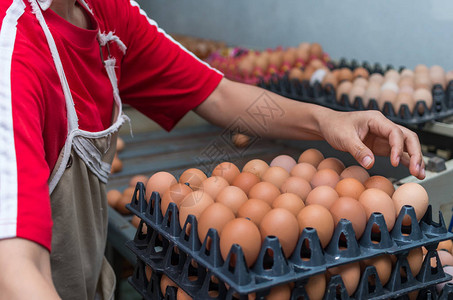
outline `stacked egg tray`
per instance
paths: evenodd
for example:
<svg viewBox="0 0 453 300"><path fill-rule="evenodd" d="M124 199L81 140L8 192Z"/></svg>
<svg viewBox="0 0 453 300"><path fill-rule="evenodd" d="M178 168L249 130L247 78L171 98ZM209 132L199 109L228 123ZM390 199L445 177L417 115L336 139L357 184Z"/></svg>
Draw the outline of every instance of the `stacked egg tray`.
<svg viewBox="0 0 453 300"><path fill-rule="evenodd" d="M382 213L373 213L369 220L362 238L357 242L351 223L343 218L337 225L331 243L323 250L315 230L307 228L302 232L292 256L286 260L277 237L266 237L257 260L251 268L247 267L240 245L233 245L225 261L220 254L219 237L215 229L210 229L204 242L200 243L197 232L197 220L193 215L189 215L183 227L179 224L178 207L171 202L164 217L161 211L159 193L153 192L148 205L145 196L144 183L138 182L131 203L126 207L141 219L137 232L133 240L127 243L127 247L137 256L138 262L133 276L129 278L130 283L147 299L157 299L160 292L156 289L156 274L165 274L191 296L197 299L247 299L247 294L256 293L257 299L263 299L272 287L282 284L292 282L296 284L292 294L292 299L309 299L303 286L311 276L322 273L327 269L384 254L394 254L398 258L388 283L383 288L374 266L368 266L363 273L353 298L349 298L340 275L333 276L328 283L324 299L401 299L410 292L416 290L429 291L436 284L450 280L451 276L443 271L436 249L438 243L443 240L452 239L453 234L447 231L440 211L438 224L433 221L430 205L421 222L417 222L414 209L410 206L403 206L392 230L389 234ZM413 276L406 258L409 250L423 246L428 250L418 276ZM153 280L147 281L145 274L145 265L151 267L155 276ZM453 287L447 284L442 297L453 296ZM403 226L403 219L408 215L411 221L409 226ZM219 293L216 297L209 297L213 289ZM431 267L431 258L436 260L436 267ZM373 285L368 284L371 279L376 283ZM405 276L400 274L404 269Z"/></svg>
<svg viewBox="0 0 453 300"><path fill-rule="evenodd" d="M307 80L301 81L294 79L289 79L287 74L280 76L274 76L268 80L260 80L258 86L281 95L285 97L304 102L313 103L317 104L341 111L350 111L379 110L388 118L394 122L404 125L421 125L434 120L440 120L453 115L453 81L449 82L445 90L441 85L434 85L432 90L433 102L429 110L424 100L417 101L412 112L406 104L401 105L397 112L392 103L386 102L381 111L376 100L372 98L366 106L361 97L349 99L348 95L343 94L339 100L336 99L336 92L333 86L328 84L323 87L318 81L312 84ZM378 72L382 73L380 65L378 65L370 72Z"/></svg>

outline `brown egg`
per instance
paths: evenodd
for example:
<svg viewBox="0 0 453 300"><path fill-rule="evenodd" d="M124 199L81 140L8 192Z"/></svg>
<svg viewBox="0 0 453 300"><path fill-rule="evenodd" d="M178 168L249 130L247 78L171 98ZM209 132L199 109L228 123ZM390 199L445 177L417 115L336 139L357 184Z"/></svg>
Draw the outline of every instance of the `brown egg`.
<svg viewBox="0 0 453 300"><path fill-rule="evenodd" d="M414 71L410 70L412 69L404 68L400 73L401 77L414 77Z"/></svg>
<svg viewBox="0 0 453 300"><path fill-rule="evenodd" d="M418 75L417 73L414 77L414 88L417 89L426 89L430 91L432 87L432 83L430 78L428 74L424 74Z"/></svg>
<svg viewBox="0 0 453 300"><path fill-rule="evenodd" d="M241 247L248 267L252 266L258 256L261 246L261 235L259 229L254 222L244 218L237 218L230 221L224 226L220 236L220 248L223 259L226 260L232 245L237 244Z"/></svg>
<svg viewBox="0 0 453 300"><path fill-rule="evenodd" d="M279 71L283 63L283 52L281 51L273 51L275 52L271 52L269 56L269 63L270 65L269 67L271 70L272 68L274 73Z"/></svg>
<svg viewBox="0 0 453 300"><path fill-rule="evenodd" d="M362 67L357 67L359 68L355 68L353 72L353 78L356 78L361 77L365 79L368 79L369 75L369 73L366 69Z"/></svg>
<svg viewBox="0 0 453 300"><path fill-rule="evenodd" d="M120 152L124 150L125 144L124 140L120 137L118 137L116 143L116 148L117 152Z"/></svg>
<svg viewBox="0 0 453 300"><path fill-rule="evenodd" d="M210 205L202 212L197 220L198 222L198 235L201 242L203 243L210 228L216 229L219 236L223 228L227 223L235 218L235 215L232 210L223 204L218 202Z"/></svg>
<svg viewBox="0 0 453 300"><path fill-rule="evenodd" d="M309 65L304 68L304 73L302 79L303 80L310 81L310 80L312 76L315 72L316 70L313 66Z"/></svg>
<svg viewBox="0 0 453 300"><path fill-rule="evenodd" d="M131 212L126 207L127 204L131 203L135 191L135 187L128 187L123 191L122 196L118 202L116 204L115 209L121 213L122 214L131 214Z"/></svg>
<svg viewBox="0 0 453 300"><path fill-rule="evenodd" d="M232 137L232 141L235 146L239 148L244 148L248 146L250 141L250 137L246 135L239 133L235 133Z"/></svg>
<svg viewBox="0 0 453 300"><path fill-rule="evenodd" d="M386 89L381 91L380 95L378 99L376 99L380 110L381 109L382 110L386 102L394 103L396 100L397 94L398 93L390 89Z"/></svg>
<svg viewBox="0 0 453 300"><path fill-rule="evenodd" d="M257 159L253 159L244 165L242 172L248 172L256 175L261 179L262 174L269 168L269 165L265 162L263 160Z"/></svg>
<svg viewBox="0 0 453 300"><path fill-rule="evenodd" d="M386 192L391 198L393 194L395 190L395 189L391 181L384 177L379 175L374 175L365 181L364 186L368 189L372 188L376 188Z"/></svg>
<svg viewBox="0 0 453 300"><path fill-rule="evenodd" d="M396 213L392 198L388 194L381 190L376 188L372 188L364 191L360 196L359 201L365 209L367 221L373 212L380 212L383 216L388 230L391 231L395 223L396 217Z"/></svg>
<svg viewBox="0 0 453 300"><path fill-rule="evenodd" d="M260 229L262 240L263 240L268 236L276 236L279 240L281 246L283 250L284 254L287 258L291 255L297 243L299 236L299 228L298 221L294 215L286 209L280 208L274 208L265 215L262 220L260 224Z"/></svg>
<svg viewBox="0 0 453 300"><path fill-rule="evenodd" d="M286 209L296 216L305 205L303 200L297 195L293 193L284 193L280 195L273 201L272 206L272 208L281 208Z"/></svg>
<svg viewBox="0 0 453 300"><path fill-rule="evenodd" d="M280 188L286 180L290 177L289 172L284 169L284 168L275 166L277 167L269 167L264 173L261 178L263 182L269 182Z"/></svg>
<svg viewBox="0 0 453 300"><path fill-rule="evenodd" d="M310 57L309 50L309 49L302 48L298 47L296 51L296 66L300 67L307 63L308 62Z"/></svg>
<svg viewBox="0 0 453 300"><path fill-rule="evenodd" d="M240 188L248 195L249 191L250 191L251 187L260 182L260 178L256 175L249 172L241 172L235 179L231 185L236 186Z"/></svg>
<svg viewBox="0 0 453 300"><path fill-rule="evenodd" d="M317 204L321 205L329 209L333 204L339 197L339 196L335 189L329 186L319 186L315 188L308 194L308 195L305 201L305 205Z"/></svg>
<svg viewBox="0 0 453 300"><path fill-rule="evenodd" d="M423 64L419 64L414 68L414 72L417 73L429 73L429 70L427 66Z"/></svg>
<svg viewBox="0 0 453 300"><path fill-rule="evenodd" d="M345 168L345 166L342 161L337 158L333 157L328 157L330 158L326 158L322 161L320 163L318 166L318 171L324 169L331 169L337 172L337 174L341 174Z"/></svg>
<svg viewBox="0 0 453 300"><path fill-rule="evenodd" d="M336 275L340 275L342 279L349 296L351 296L355 291L359 283L360 277L360 267L359 262L353 262L355 263L351 263L328 269L328 272L331 276Z"/></svg>
<svg viewBox="0 0 453 300"><path fill-rule="evenodd" d="M117 204L120 200L122 197L122 193L118 190L114 189L107 191L107 199L108 205L112 207L113 208L115 208Z"/></svg>
<svg viewBox="0 0 453 300"><path fill-rule="evenodd" d="M264 200L256 199L250 198L252 199L247 200L238 210L237 217L248 218L254 222L257 226L259 226L264 215L272 209L270 205L266 202Z"/></svg>
<svg viewBox="0 0 453 300"><path fill-rule="evenodd" d="M214 199L216 199L221 190L230 185L228 183L223 177L217 176L212 176L203 181L200 186L199 190L201 190L208 194Z"/></svg>
<svg viewBox="0 0 453 300"><path fill-rule="evenodd" d="M383 286L385 286L389 279L391 274L392 268L392 262L390 258L390 255L386 254L384 254L372 258L363 260L364 265L367 266L373 266L375 267L382 285Z"/></svg>
<svg viewBox="0 0 453 300"><path fill-rule="evenodd" d="M325 273L321 273L316 275L310 276L306 285L304 285L304 288L310 300L322 300L324 296L326 288L326 277Z"/></svg>
<svg viewBox="0 0 453 300"><path fill-rule="evenodd" d="M357 77L359 78L354 79L353 83L353 87L360 86L364 88L365 89L367 88L368 84L368 80L362 77Z"/></svg>
<svg viewBox="0 0 453 300"><path fill-rule="evenodd" d="M391 69L385 73L384 78L385 81L391 81L395 83L399 83L398 82L400 78L400 75L397 70Z"/></svg>
<svg viewBox="0 0 453 300"><path fill-rule="evenodd" d="M336 93L336 97L338 101L340 100L343 94L349 95L350 92L352 88L352 82L348 81L342 81L338 86Z"/></svg>
<svg viewBox="0 0 453 300"><path fill-rule="evenodd" d="M291 297L291 289L289 284L282 284L284 285L280 285L272 287L268 295L266 295L265 299L268 300L289 300Z"/></svg>
<svg viewBox="0 0 453 300"><path fill-rule="evenodd" d="M325 67L324 62L323 64L322 60L318 59L311 59L309 63L309 66L313 67L316 70L321 69Z"/></svg>
<svg viewBox="0 0 453 300"><path fill-rule="evenodd" d="M417 101L424 101L429 110L431 108L433 101L432 95L431 91L425 88L419 88L414 91L413 98L416 104ZM423 114L424 111L422 106L419 109L419 113L422 114Z"/></svg>
<svg viewBox="0 0 453 300"><path fill-rule="evenodd" d="M140 224L141 220L138 216L134 215L133 215L131 220L131 224L136 228L138 228L139 224ZM142 230L145 235L147 232L147 227L145 226L143 226L143 230Z"/></svg>
<svg viewBox="0 0 453 300"><path fill-rule="evenodd" d="M380 84L372 83L370 81L369 85L368 85L363 98L363 102L364 106L368 106L370 100L373 99L377 101L379 99L381 91L381 86Z"/></svg>
<svg viewBox="0 0 453 300"><path fill-rule="evenodd" d="M167 286L169 286L178 287L174 281L170 279L167 275L163 274L160 281L160 288L163 295L167 294L166 293Z"/></svg>
<svg viewBox="0 0 453 300"><path fill-rule="evenodd" d="M399 92L395 101L394 106L395 113L399 113L400 110L402 105L406 104L408 106L410 114L411 113L412 113L414 105L415 105L413 94L401 92Z"/></svg>
<svg viewBox="0 0 453 300"><path fill-rule="evenodd" d="M366 226L367 218L366 212L363 206L356 199L349 197L340 197L331 205L330 209L335 225L335 227L342 218L349 220L351 223L355 233L357 240L361 237L364 231Z"/></svg>
<svg viewBox="0 0 453 300"><path fill-rule="evenodd" d="M292 80L297 80L302 81L304 78L304 71L297 67L293 67L295 68L291 68L288 74L288 78Z"/></svg>
<svg viewBox="0 0 453 300"><path fill-rule="evenodd" d="M447 83L448 83L453 80L453 70L449 71L446 73L446 79Z"/></svg>
<svg viewBox="0 0 453 300"><path fill-rule="evenodd" d="M129 182L129 186L130 186L135 188L138 182L142 182L146 187L147 180L148 182L148 177L144 175L136 175L132 177Z"/></svg>
<svg viewBox="0 0 453 300"><path fill-rule="evenodd" d="M297 51L296 48L292 47L288 47L285 52L284 50L283 56L284 66L281 68L283 68L286 66L291 67L295 64L296 60ZM287 70L283 69L281 70L285 71Z"/></svg>
<svg viewBox="0 0 453 300"><path fill-rule="evenodd" d="M112 162L111 169L111 173L116 173L121 171L123 167L123 163L122 162L119 158L117 154L115 152L114 158Z"/></svg>
<svg viewBox="0 0 453 300"><path fill-rule="evenodd" d="M423 261L423 257L422 248L421 247L410 250L408 255L407 256L407 260L413 276L415 277L420 271Z"/></svg>
<svg viewBox="0 0 453 300"><path fill-rule="evenodd" d="M414 84L414 79L413 77L405 76L401 76L400 81L399 79L398 85L400 88L404 86L408 86L413 88L415 83Z"/></svg>
<svg viewBox="0 0 453 300"><path fill-rule="evenodd" d="M437 250L445 250L449 252L451 254L453 246L453 244L452 240L447 240L439 242L438 247L437 245Z"/></svg>
<svg viewBox="0 0 453 300"><path fill-rule="evenodd" d="M310 57L314 57L319 58L321 59L323 55L323 50L320 44L316 43L312 43L310 46Z"/></svg>
<svg viewBox="0 0 453 300"><path fill-rule="evenodd" d="M367 181L370 176L367 170L361 166L355 165L346 168L341 172L340 177L341 179L348 178L354 178L361 182L363 184Z"/></svg>
<svg viewBox="0 0 453 300"><path fill-rule="evenodd" d="M299 234L301 234L304 228L309 227L316 229L317 234L323 248L327 246L331 239L334 231L334 220L331 214L328 209L321 205L315 204L305 206L297 215L297 219L299 226Z"/></svg>
<svg viewBox="0 0 453 300"><path fill-rule="evenodd" d="M448 266L453 266L453 255L449 252L445 250L438 250L437 253L439 257L440 262L443 267Z"/></svg>
<svg viewBox="0 0 453 300"><path fill-rule="evenodd" d="M185 197L186 196L192 192L192 189L186 185L181 183L177 183L173 185L163 194L163 195L161 199L161 210L163 215L165 215L169 205L172 202L176 204L179 208L179 206L181 202Z"/></svg>
<svg viewBox="0 0 453 300"><path fill-rule="evenodd" d="M369 84L374 83L378 84L379 86L383 84L384 80L384 78L381 74L377 73L374 73L370 75L369 80Z"/></svg>
<svg viewBox="0 0 453 300"><path fill-rule="evenodd" d="M176 299L179 300L192 300L192 296L191 298L182 288L178 288L177 293Z"/></svg>
<svg viewBox="0 0 453 300"><path fill-rule="evenodd" d="M365 87L358 85L354 85L351 89L348 96L351 103L354 101L355 101L356 97L359 97L363 99L365 95Z"/></svg>
<svg viewBox="0 0 453 300"><path fill-rule="evenodd" d="M338 81L335 75L331 72L327 72L327 73L324 77L322 82L322 86L324 87L328 84L332 85L333 88L336 89L338 84Z"/></svg>
<svg viewBox="0 0 453 300"><path fill-rule="evenodd" d="M246 57L242 59L237 63L237 71L242 77L246 78L251 76L253 72L255 65L255 61Z"/></svg>
<svg viewBox="0 0 453 300"><path fill-rule="evenodd" d="M352 81L353 77L353 74L351 70L347 68L341 68L338 76L339 76L338 80L339 82L346 81Z"/></svg>
<svg viewBox="0 0 453 300"><path fill-rule="evenodd" d="M204 172L198 169L194 168L192 168L185 170L181 175L179 179L180 184L181 183L188 183L191 188L195 191L199 189L201 185L201 184L207 177Z"/></svg>
<svg viewBox="0 0 453 300"><path fill-rule="evenodd" d="M414 182L410 182L402 185L396 189L392 196L396 213L399 214L401 208L405 205L410 205L414 208L417 220L419 222L424 215L428 207L429 202L429 198L427 193L425 189L419 184Z"/></svg>
<svg viewBox="0 0 453 300"><path fill-rule="evenodd" d="M337 172L331 169L322 169L316 172L310 183L312 187L313 188L324 185L331 186L329 187L335 188L336 184L340 181L340 177Z"/></svg>
<svg viewBox="0 0 453 300"><path fill-rule="evenodd" d="M365 191L365 187L364 186L361 182L354 178L349 177L351 178L345 178L339 181L336 186L335 189L340 197L350 197L355 199L359 199L360 195Z"/></svg>
<svg viewBox="0 0 453 300"><path fill-rule="evenodd" d="M248 198L246 194L243 190L238 187L234 186L228 186L223 189L220 192L215 199L216 202L224 204L226 206L232 210L234 214L237 214L237 212L240 206L248 200Z"/></svg>
<svg viewBox="0 0 453 300"><path fill-rule="evenodd" d="M293 193L300 197L304 202L311 189L311 184L306 180L302 178L293 176L286 179L284 183L282 185L280 189L282 193Z"/></svg>
<svg viewBox="0 0 453 300"><path fill-rule="evenodd" d="M197 190L192 192L185 197L181 202L179 208L179 221L182 228L189 214L193 215L198 219L202 212L214 202L213 198L207 193L201 190Z"/></svg>
<svg viewBox="0 0 453 300"><path fill-rule="evenodd" d="M272 202L281 194L279 189L273 184L268 182L259 182L250 189L249 194L249 198L254 198L263 200L269 204L270 205L272 205Z"/></svg>
<svg viewBox="0 0 453 300"><path fill-rule="evenodd" d="M236 165L230 162L222 162L214 168L213 172L212 172L211 176L218 176L223 177L229 184L233 184L232 183L236 177L237 176L239 175L240 171Z"/></svg>
<svg viewBox="0 0 453 300"><path fill-rule="evenodd" d="M272 167L276 166L284 168L288 173L291 172L292 169L297 163L291 156L287 155L279 155L272 160L270 164L270 167Z"/></svg>
<svg viewBox="0 0 453 300"><path fill-rule="evenodd" d="M293 167L290 173L291 176L294 176L302 178L310 182L317 170L314 166L308 163L299 163Z"/></svg>
<svg viewBox="0 0 453 300"><path fill-rule="evenodd" d="M313 148L311 148L306 150L299 156L298 161L298 163L308 163L312 165L316 168L317 168L320 162L324 159L324 155L318 150Z"/></svg>

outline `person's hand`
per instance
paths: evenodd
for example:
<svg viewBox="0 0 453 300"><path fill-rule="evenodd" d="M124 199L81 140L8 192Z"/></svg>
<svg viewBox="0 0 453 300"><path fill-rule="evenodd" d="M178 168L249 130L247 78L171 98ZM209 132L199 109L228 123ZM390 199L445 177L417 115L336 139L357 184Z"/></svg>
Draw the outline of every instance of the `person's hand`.
<svg viewBox="0 0 453 300"><path fill-rule="evenodd" d="M374 164L375 160L374 155L383 156L390 156L391 164L396 167L400 162L409 168L410 173L420 179L425 178L425 168L419 140L416 134L410 130L394 123L377 111L339 112L331 111L332 115L327 116L323 120L320 125L321 132L325 140L333 147L338 150L349 152L361 165L367 169L371 168Z"/></svg>

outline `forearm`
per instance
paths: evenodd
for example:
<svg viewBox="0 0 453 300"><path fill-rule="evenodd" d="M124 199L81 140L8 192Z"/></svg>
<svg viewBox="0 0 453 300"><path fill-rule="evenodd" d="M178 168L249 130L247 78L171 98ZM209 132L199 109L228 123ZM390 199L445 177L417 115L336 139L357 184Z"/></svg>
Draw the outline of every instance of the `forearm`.
<svg viewBox="0 0 453 300"><path fill-rule="evenodd" d="M211 94L209 98L196 109L195 112L210 122L222 127L229 128L234 131L239 129L236 126L240 126L239 130L246 134L262 136L263 137L291 139L322 139L319 123L331 110L323 107L288 99L258 87L243 84L223 79L216 90Z"/></svg>
<svg viewBox="0 0 453 300"><path fill-rule="evenodd" d="M0 300L23 299L60 299L53 285L51 277L49 254L44 248L32 242L17 238L0 240L0 265L1 269L0 276Z"/></svg>

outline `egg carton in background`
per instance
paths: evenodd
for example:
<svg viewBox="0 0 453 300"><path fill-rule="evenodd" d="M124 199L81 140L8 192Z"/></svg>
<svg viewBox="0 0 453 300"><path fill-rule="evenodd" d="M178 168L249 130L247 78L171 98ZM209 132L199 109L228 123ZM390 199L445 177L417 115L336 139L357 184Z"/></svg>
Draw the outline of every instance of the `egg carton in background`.
<svg viewBox="0 0 453 300"><path fill-rule="evenodd" d="M386 117L395 122L404 125L422 125L431 121L443 119L453 115L453 81L449 82L445 90L439 85L434 85L432 90L433 98L433 104L429 110L424 100L418 100L412 112L405 103L397 112L391 102L386 102L381 111L375 99L371 99L367 106L363 105L363 101L359 96L354 99L349 99L348 95L343 94L337 102L335 90L332 85L327 84L324 89L319 82L300 81L296 79L289 79L287 73L283 76L275 76L267 80L260 80L258 86L281 95L285 97L300 101L322 105L336 110L345 111L380 110ZM423 110L423 114L418 112Z"/></svg>
<svg viewBox="0 0 453 300"><path fill-rule="evenodd" d="M305 229L300 237L294 253L289 260L285 259L277 238L268 236L263 243L257 262L250 270L246 265L241 248L237 245L233 245L225 262L220 255L219 238L216 230L212 229L208 232L211 242L211 251L206 250L207 238L203 244L198 238L196 217L189 215L182 229L179 223L178 209L174 202L170 204L164 217L161 213L159 193L153 193L150 200L153 205L148 206L144 197L145 191L143 183L138 183L132 200L127 207L142 220L134 240L127 243L128 247L143 261L153 269L164 272L191 295L199 293L202 286L201 278L205 278L206 269L241 295L257 291L262 291L281 284L305 279L323 272L329 268L373 257L382 254L396 254L404 261L409 250L423 246L433 253L440 267L440 263L436 251L437 243L442 240L452 239L453 234L446 230L441 213L439 211L439 223L433 223L430 207L419 225L416 219L414 209L409 206L403 207L392 232L388 233L383 216L375 213L368 223L363 236L359 242L355 239L355 234L349 221L343 220L336 226L333 239L323 252L315 230ZM440 269L430 276L425 271L423 277L417 276L409 287L405 287L403 291L423 288L451 278ZM190 271L195 269L199 272L200 282L195 283L186 280ZM374 224L378 226L381 233L376 240L370 233ZM402 220L407 214L413 220L408 228L402 227ZM399 295L397 289L393 286L391 290L385 290L386 296ZM230 268L230 260L234 255L236 263L235 268ZM339 249L345 246L341 241L346 238L346 249ZM147 234L141 233L145 225L147 229ZM272 258L268 253L268 248L273 252ZM309 253L306 258L304 253Z"/></svg>

